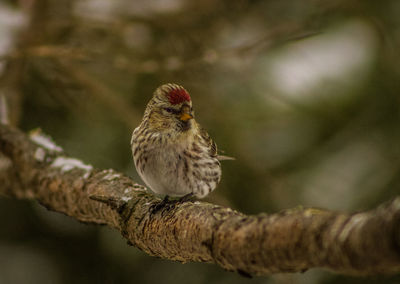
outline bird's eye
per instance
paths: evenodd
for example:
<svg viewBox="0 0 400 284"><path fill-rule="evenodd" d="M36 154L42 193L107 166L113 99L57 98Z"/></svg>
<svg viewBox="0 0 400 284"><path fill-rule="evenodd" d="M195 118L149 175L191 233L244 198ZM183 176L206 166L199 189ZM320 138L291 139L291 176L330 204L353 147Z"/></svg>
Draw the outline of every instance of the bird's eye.
<svg viewBox="0 0 400 284"><path fill-rule="evenodd" d="M178 110L171 108L165 108L163 109L169 113L177 114L180 112Z"/></svg>

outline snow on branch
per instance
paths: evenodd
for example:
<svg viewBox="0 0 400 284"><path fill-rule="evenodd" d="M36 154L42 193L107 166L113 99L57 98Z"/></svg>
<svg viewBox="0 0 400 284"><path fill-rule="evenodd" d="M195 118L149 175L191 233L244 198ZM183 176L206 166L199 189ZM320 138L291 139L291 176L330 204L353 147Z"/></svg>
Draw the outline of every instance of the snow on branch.
<svg viewBox="0 0 400 284"><path fill-rule="evenodd" d="M287 210L271 215L263 214L248 216L231 209L199 201L194 202L172 203L153 214L150 209L161 200L146 192L145 188L137 184L128 177L113 170L100 170L68 156L51 139L36 131L29 136L10 126L0 125L0 153L8 157L10 161L8 166L0 167L0 194L12 197L36 200L49 209L63 213L83 222L105 224L118 230L128 241L132 245L151 255L182 262L194 261L216 263L226 270L235 271L245 275L261 275L286 272L301 272L314 267L320 267L344 274L365 275L400 272L400 196L370 211L350 214L311 208L300 208Z"/></svg>

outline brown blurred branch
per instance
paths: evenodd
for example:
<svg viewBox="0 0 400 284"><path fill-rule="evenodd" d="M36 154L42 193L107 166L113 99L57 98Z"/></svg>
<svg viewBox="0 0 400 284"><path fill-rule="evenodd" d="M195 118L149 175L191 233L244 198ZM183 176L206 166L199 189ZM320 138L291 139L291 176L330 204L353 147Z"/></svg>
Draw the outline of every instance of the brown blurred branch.
<svg viewBox="0 0 400 284"><path fill-rule="evenodd" d="M75 66L64 61L60 60L58 63L71 77L73 81L79 84L90 92L90 95L94 97L98 101L109 108L119 119L126 124L130 130L133 126L137 124L141 121L141 117L121 96L117 94L105 84L98 80L97 80L87 72L82 69Z"/></svg>
<svg viewBox="0 0 400 284"><path fill-rule="evenodd" d="M160 201L129 178L112 170L98 170L66 156L60 148L38 132L32 133L29 137L15 128L0 125L0 152L10 158L10 164L0 167L0 194L25 199L33 199L50 209L68 215L81 221L108 225L118 230L133 245L151 255L183 262L192 261L216 263L225 269L251 275L265 275L270 273L303 271L315 267L324 267L340 273L361 275L400 272L400 196L372 211L348 214L310 208L286 210L277 214L248 216L228 208L202 202L189 202L172 204L153 214L150 213L150 207Z"/></svg>

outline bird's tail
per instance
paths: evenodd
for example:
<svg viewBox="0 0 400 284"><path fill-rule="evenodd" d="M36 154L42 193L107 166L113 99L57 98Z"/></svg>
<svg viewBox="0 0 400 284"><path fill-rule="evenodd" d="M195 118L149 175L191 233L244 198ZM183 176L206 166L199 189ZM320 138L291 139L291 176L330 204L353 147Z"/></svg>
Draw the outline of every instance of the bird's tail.
<svg viewBox="0 0 400 284"><path fill-rule="evenodd" d="M233 157L222 155L218 155L217 158L219 161L228 160L235 160L235 158Z"/></svg>

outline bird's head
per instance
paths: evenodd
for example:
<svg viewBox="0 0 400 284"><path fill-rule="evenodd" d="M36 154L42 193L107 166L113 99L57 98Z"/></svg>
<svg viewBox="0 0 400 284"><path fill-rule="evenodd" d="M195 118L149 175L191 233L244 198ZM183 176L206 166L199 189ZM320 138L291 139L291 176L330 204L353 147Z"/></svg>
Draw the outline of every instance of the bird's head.
<svg viewBox="0 0 400 284"><path fill-rule="evenodd" d="M149 119L149 126L158 130L174 130L183 132L189 130L192 125L192 120L194 117L194 113L192 107L192 102L189 94L181 85L171 84L165 84L156 89L152 98L147 106L146 113Z"/></svg>

